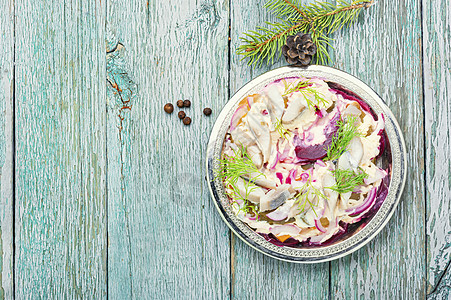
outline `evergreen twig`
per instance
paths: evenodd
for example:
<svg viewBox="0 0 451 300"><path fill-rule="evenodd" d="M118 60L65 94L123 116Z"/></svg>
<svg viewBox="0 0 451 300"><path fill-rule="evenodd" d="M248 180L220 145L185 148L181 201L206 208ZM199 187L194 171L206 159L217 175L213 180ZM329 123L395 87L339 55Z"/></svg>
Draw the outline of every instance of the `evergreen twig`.
<svg viewBox="0 0 451 300"><path fill-rule="evenodd" d="M328 35L340 29L346 25L350 25L355 21L362 10L371 6L374 4L374 0L357 0L349 2L345 0L337 0L337 4L333 4L325 2L315 2L307 5L303 5L300 0L270 0L266 3L265 7L270 10L278 17L279 21L274 23L266 22L267 27L258 27L254 30L246 33L241 38L243 44L237 48L237 53L245 58L249 58L249 64L261 65L265 59L267 63L273 63L275 58L281 56L281 48L284 44L288 35L292 35L298 32L311 33L313 42L317 45L317 51L316 55L317 63L324 64L330 61L330 56L328 51L328 47L333 48L331 45L332 39Z"/></svg>

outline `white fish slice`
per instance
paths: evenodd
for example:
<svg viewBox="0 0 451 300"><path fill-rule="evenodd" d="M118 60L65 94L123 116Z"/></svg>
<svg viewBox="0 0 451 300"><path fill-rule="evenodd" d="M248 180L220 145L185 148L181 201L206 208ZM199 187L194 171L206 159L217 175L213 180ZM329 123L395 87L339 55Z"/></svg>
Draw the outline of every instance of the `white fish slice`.
<svg viewBox="0 0 451 300"><path fill-rule="evenodd" d="M259 169L262 167L263 161L262 153L260 148L256 145L252 145L248 147L247 148L247 152L252 161L257 168Z"/></svg>
<svg viewBox="0 0 451 300"><path fill-rule="evenodd" d="M293 97L292 97L288 103L287 109L286 110L282 118L282 122L285 123L289 123L296 119L303 110L305 107L304 103L300 100L303 99L298 95Z"/></svg>
<svg viewBox="0 0 451 300"><path fill-rule="evenodd" d="M272 189L274 189L276 188L276 184L274 181L267 179L266 178L262 176L257 176L260 174L256 174L252 173L248 176L240 176L244 179L249 181L250 179L251 178L252 178L251 181L255 183L257 185L261 187Z"/></svg>
<svg viewBox="0 0 451 300"><path fill-rule="evenodd" d="M278 86L272 85L267 89L266 94L267 97L269 101L267 101L267 105L269 109L270 115L271 113L272 122L274 123L279 120L279 121L282 120L282 116L284 112L285 108L285 105L284 100L282 96L277 87Z"/></svg>
<svg viewBox="0 0 451 300"><path fill-rule="evenodd" d="M349 153L352 160L353 165L357 165L358 166L361 162L363 155L363 145L360 137L354 137L350 142L348 146L347 145L347 150Z"/></svg>
<svg viewBox="0 0 451 300"><path fill-rule="evenodd" d="M257 144L261 150L263 157L263 163L267 162L269 158L271 151L271 138L269 126L260 115L262 114L257 113L251 109L247 116L247 123L251 133L254 135ZM252 106L255 107L256 105Z"/></svg>
<svg viewBox="0 0 451 300"><path fill-rule="evenodd" d="M260 198L260 211L262 212L275 209L281 205L285 203L285 201L289 198L291 194L289 191L289 185L282 185L277 188L277 189L269 191L265 196Z"/></svg>
<svg viewBox="0 0 451 300"><path fill-rule="evenodd" d="M257 204L261 202L260 201L261 197L265 196L265 190L260 187L256 186L247 186L247 189L245 185L249 185L244 180L240 178L237 182L236 185L239 190L240 195L244 198L246 198L250 201Z"/></svg>

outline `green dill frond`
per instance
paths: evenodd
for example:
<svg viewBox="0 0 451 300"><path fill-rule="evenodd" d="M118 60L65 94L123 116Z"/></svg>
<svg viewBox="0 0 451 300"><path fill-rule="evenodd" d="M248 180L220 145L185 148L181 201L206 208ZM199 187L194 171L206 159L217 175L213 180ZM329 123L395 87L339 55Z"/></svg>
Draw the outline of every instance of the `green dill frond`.
<svg viewBox="0 0 451 300"><path fill-rule="evenodd" d="M325 160L335 160L339 158L346 149L350 142L353 138L361 135L357 128L357 118L354 116L349 116L345 121L339 120L337 123L338 128L337 132L333 138L331 144L327 150L327 154Z"/></svg>
<svg viewBox="0 0 451 300"><path fill-rule="evenodd" d="M294 92L297 92L302 90L310 86L311 84L311 82L307 79L305 80L299 80L295 85L294 82L288 83L284 79L285 89L284 94L281 96L285 96L284 97Z"/></svg>
<svg viewBox="0 0 451 300"><path fill-rule="evenodd" d="M334 174L337 183L333 186L328 188L341 194L354 191L355 188L362 185L364 183L364 179L369 176L359 167L358 172L351 170L346 170L338 169L331 172Z"/></svg>
<svg viewBox="0 0 451 300"><path fill-rule="evenodd" d="M308 105L309 110L310 109L314 107L322 105L323 106L327 105L329 103L324 97L321 93L317 92L319 91L311 86L312 83L307 79L308 80L301 80L296 83L297 84L291 83L289 84L285 82L285 91L283 95L283 96L287 96L288 95L295 92L299 92L302 93ZM308 96L310 96L313 95L315 99L315 102L312 102Z"/></svg>
<svg viewBox="0 0 451 300"><path fill-rule="evenodd" d="M274 124L275 130L279 133L280 137L281 137L288 140L287 136L290 136L291 134L291 132L290 132L285 128L284 127L281 120L277 119L276 118L276 122Z"/></svg>
<svg viewBox="0 0 451 300"><path fill-rule="evenodd" d="M355 22L363 9L369 7L374 4L374 0L362 0L350 1L338 0L336 4L317 1L313 3L303 5L301 0L270 0L266 3L265 7L271 11L279 18L279 22L271 23L267 22L267 27L257 27L257 29L244 34L245 36L241 38L243 43L237 50L237 54L243 55L243 58L249 58L249 64L261 65L265 60L268 64L273 63L275 58L281 56L281 47L285 44L287 35L292 35L298 32L311 33L313 42L317 45L317 50L316 57L317 63L325 64L330 61L329 49L334 49L331 45L332 40L328 35L342 28L346 25L348 26Z"/></svg>
<svg viewBox="0 0 451 300"><path fill-rule="evenodd" d="M253 163L247 151L246 147L242 146L236 150L233 150L234 154L235 155L231 156L224 154L222 158L219 160L220 166L219 170L216 172L215 179L219 179L223 181L226 186L231 187L230 192L227 193L233 200L241 199L244 203L240 210L246 212L254 213L258 218L258 214L256 206L248 200L249 195L256 187L254 181L260 177L265 176ZM249 180L244 180L245 194L244 196L240 194L237 184L239 179L243 176L249 177Z"/></svg>
<svg viewBox="0 0 451 300"><path fill-rule="evenodd" d="M257 177L252 178L255 179L260 176L264 176L253 163L247 151L246 147L242 146L236 150L233 150L234 154L235 155L231 156L225 154L222 159L219 160L220 164L220 168L216 175L218 179L231 181L232 183L236 183L239 178L243 176L248 176L251 174L257 174Z"/></svg>
<svg viewBox="0 0 451 300"><path fill-rule="evenodd" d="M295 198L296 199L295 204L298 204L298 207L301 213L305 211L305 208L307 204L308 203L311 209L312 209L316 216L318 216L314 208L319 204L314 204L309 200L310 195L314 195L319 199L321 198L327 201L328 199L321 191L316 188L311 184L311 180L309 179L301 188L298 194Z"/></svg>

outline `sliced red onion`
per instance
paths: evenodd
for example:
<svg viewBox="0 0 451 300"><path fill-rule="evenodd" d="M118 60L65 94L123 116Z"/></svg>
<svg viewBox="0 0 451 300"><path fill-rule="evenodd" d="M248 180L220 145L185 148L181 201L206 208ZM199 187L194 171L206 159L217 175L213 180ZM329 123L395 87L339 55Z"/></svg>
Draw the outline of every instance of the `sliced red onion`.
<svg viewBox="0 0 451 300"><path fill-rule="evenodd" d="M320 118L322 118L324 116L323 111L316 106L315 107L315 114Z"/></svg>
<svg viewBox="0 0 451 300"><path fill-rule="evenodd" d="M240 106L239 106L232 116L231 121L230 127L230 131L233 131L236 127L241 119L247 112L248 110L245 104Z"/></svg>
<svg viewBox="0 0 451 300"><path fill-rule="evenodd" d="M320 159L316 161L316 165L317 164L322 167L326 167L328 165L325 164L323 160Z"/></svg>
<svg viewBox="0 0 451 300"><path fill-rule="evenodd" d="M292 181L295 180L295 175L296 177L297 170L293 168L293 169L290 170L288 175L285 181L286 184L291 184Z"/></svg>
<svg viewBox="0 0 451 300"><path fill-rule="evenodd" d="M346 212L350 214L348 215L357 215L365 211L369 208L370 208L376 198L377 190L378 189L374 187L368 192L367 196L364 201L360 206L353 208L347 209Z"/></svg>
<svg viewBox="0 0 451 300"><path fill-rule="evenodd" d="M284 149L280 156L279 157L279 161L281 161L281 162L285 160L288 157L290 150L289 144L287 144Z"/></svg>
<svg viewBox="0 0 451 300"><path fill-rule="evenodd" d="M309 178L310 177L309 173L305 172L300 175L302 181L307 181Z"/></svg>
<svg viewBox="0 0 451 300"><path fill-rule="evenodd" d="M255 215L249 216L247 216L249 220L251 220L255 221L257 219L257 215L253 214Z"/></svg>
<svg viewBox="0 0 451 300"><path fill-rule="evenodd" d="M316 244L321 244L329 239L333 236L332 232L336 230L338 231L338 226L339 222L337 217L334 224L329 224L328 228L327 228L326 232L323 233L319 235L311 237L310 240L311 243ZM329 235L331 236L324 241L321 241Z"/></svg>
<svg viewBox="0 0 451 300"><path fill-rule="evenodd" d="M271 170L275 169L276 166L279 161L279 152L277 152L276 156L273 162L269 167L270 171Z"/></svg>
<svg viewBox="0 0 451 300"><path fill-rule="evenodd" d="M276 172L276 177L279 179L281 184L283 184L283 174L279 172Z"/></svg>
<svg viewBox="0 0 451 300"><path fill-rule="evenodd" d="M324 233L326 232L326 228L324 228L319 219L316 219L315 222L315 226L320 232Z"/></svg>
<svg viewBox="0 0 451 300"><path fill-rule="evenodd" d="M297 235L300 231L301 229L295 225L291 224L286 224L284 225L276 225L272 227L270 227L269 231L273 234L277 236L278 235L281 233L287 234L292 235L290 236Z"/></svg>

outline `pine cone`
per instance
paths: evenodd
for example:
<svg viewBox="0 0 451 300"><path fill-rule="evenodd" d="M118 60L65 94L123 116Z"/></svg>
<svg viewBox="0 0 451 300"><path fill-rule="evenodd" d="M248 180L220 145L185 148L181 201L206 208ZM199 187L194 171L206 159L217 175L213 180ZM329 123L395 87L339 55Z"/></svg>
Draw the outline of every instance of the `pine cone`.
<svg viewBox="0 0 451 300"><path fill-rule="evenodd" d="M282 53L285 57L288 63L292 65L297 64L301 64L302 66L306 66L310 64L313 55L316 53L317 47L313 42L310 34L304 34L300 32L294 35L288 36L286 40L286 44L282 48Z"/></svg>

